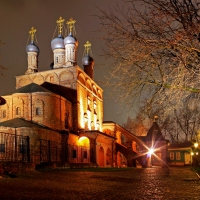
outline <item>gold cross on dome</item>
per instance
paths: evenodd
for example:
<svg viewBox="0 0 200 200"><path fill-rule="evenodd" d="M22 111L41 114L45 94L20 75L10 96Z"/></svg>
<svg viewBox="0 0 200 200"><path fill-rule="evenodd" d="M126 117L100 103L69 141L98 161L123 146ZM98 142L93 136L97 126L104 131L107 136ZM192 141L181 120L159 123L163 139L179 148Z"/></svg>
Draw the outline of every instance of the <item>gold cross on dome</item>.
<svg viewBox="0 0 200 200"><path fill-rule="evenodd" d="M66 23L68 26L70 30L70 34L72 32L72 28L75 26L73 25L77 22L72 18L70 18Z"/></svg>
<svg viewBox="0 0 200 200"><path fill-rule="evenodd" d="M89 51L91 47L91 44L88 40L84 46L86 50L86 53L89 54Z"/></svg>
<svg viewBox="0 0 200 200"><path fill-rule="evenodd" d="M34 41L34 37L37 30L33 27L32 27L30 31L29 32L29 33L31 37L31 41Z"/></svg>
<svg viewBox="0 0 200 200"><path fill-rule="evenodd" d="M65 20L65 18L64 20L61 16L56 22L58 25L59 30L59 34L61 34L62 33L63 23Z"/></svg>

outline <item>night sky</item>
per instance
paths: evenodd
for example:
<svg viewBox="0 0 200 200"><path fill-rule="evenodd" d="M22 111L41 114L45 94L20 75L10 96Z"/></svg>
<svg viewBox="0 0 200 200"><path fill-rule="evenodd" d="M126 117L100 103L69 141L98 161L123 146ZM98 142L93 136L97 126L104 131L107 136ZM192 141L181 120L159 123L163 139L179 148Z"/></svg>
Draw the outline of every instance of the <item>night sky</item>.
<svg viewBox="0 0 200 200"><path fill-rule="evenodd" d="M93 17L91 13L98 13L98 9L96 8L95 4L102 9L108 9L108 7L116 4L117 0L0 0L0 40L6 44L0 47L0 64L8 69L4 72L5 77L0 77L0 95L12 94L15 90L15 76L24 74L27 69L27 55L25 50L29 36L28 32L33 25L37 30L36 34L38 42L38 44L36 43L40 50L39 61L39 71L50 70L50 63L53 62L53 53L50 46L56 27L56 21L61 15L66 21L71 17L76 20L75 28L76 30L76 37L79 43L78 50L78 65L82 68L82 59L84 48L83 46L88 39L92 44L92 51L95 62L94 71L94 78L98 85L102 87L104 91L104 121L113 121L121 125L126 121L129 114L132 118L134 116L133 112L124 111L123 106L119 106L112 98L108 97L108 90L99 83L97 82L103 80L106 73L109 70L110 62L104 58L100 56L104 43L100 38L104 34L98 30L101 28L98 18ZM56 33L54 37L57 37L57 31Z"/></svg>

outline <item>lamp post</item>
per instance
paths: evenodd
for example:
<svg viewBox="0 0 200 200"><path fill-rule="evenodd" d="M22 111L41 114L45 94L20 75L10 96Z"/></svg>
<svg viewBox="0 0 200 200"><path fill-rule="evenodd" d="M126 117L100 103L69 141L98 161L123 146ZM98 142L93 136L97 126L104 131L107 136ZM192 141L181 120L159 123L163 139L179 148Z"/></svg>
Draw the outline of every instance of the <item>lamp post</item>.
<svg viewBox="0 0 200 200"><path fill-rule="evenodd" d="M197 141L195 140L193 145L192 148L191 157L192 155L192 165L194 166L198 166L198 162L197 158L198 154L198 147L199 145Z"/></svg>

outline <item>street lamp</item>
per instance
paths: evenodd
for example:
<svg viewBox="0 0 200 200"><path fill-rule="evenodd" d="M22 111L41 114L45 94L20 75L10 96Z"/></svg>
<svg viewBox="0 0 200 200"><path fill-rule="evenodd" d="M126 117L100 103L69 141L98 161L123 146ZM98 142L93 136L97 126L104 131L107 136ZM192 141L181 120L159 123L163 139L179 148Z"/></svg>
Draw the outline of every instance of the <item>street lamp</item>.
<svg viewBox="0 0 200 200"><path fill-rule="evenodd" d="M150 148L148 152L149 155L151 156L154 152L155 151L154 148Z"/></svg>
<svg viewBox="0 0 200 200"><path fill-rule="evenodd" d="M198 164L197 155L198 157L198 143L199 142L195 141L194 142L191 154L192 158L192 162L194 166L197 166Z"/></svg>

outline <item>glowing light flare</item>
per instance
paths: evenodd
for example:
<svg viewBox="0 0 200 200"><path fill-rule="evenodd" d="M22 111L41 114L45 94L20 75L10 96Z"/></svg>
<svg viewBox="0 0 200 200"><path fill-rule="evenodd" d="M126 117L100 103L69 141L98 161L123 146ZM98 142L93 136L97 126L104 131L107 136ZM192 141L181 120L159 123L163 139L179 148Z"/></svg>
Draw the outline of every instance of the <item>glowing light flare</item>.
<svg viewBox="0 0 200 200"><path fill-rule="evenodd" d="M79 145L80 146L89 147L90 143L89 139L85 136L81 136L83 137L80 137L78 141Z"/></svg>
<svg viewBox="0 0 200 200"><path fill-rule="evenodd" d="M152 148L156 146L157 146L156 141L155 144L152 140L152 145L151 145L152 147L150 148L143 142L140 143L145 147L147 151L142 153L143 154L140 154L134 158L136 158L142 156L148 155L150 158L149 154L150 156L149 152L151 152L151 155L156 156L154 157L162 163L164 164L162 165L166 165L166 162L164 161L157 155L156 154L155 152L159 152L160 151L164 148L166 148L166 145L161 146L157 148ZM153 149L153 153L152 151Z"/></svg>
<svg viewBox="0 0 200 200"><path fill-rule="evenodd" d="M194 147L197 148L198 147L198 143L196 143L198 142L194 143Z"/></svg>
<svg viewBox="0 0 200 200"><path fill-rule="evenodd" d="M148 152L149 156L150 155L154 154L155 150L154 148L150 148Z"/></svg>

